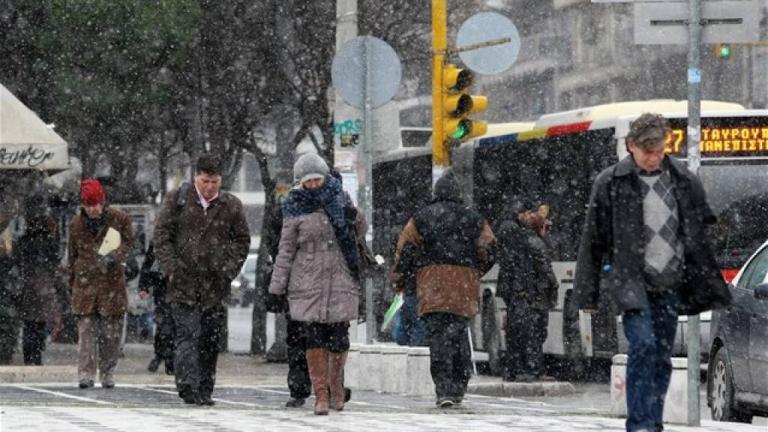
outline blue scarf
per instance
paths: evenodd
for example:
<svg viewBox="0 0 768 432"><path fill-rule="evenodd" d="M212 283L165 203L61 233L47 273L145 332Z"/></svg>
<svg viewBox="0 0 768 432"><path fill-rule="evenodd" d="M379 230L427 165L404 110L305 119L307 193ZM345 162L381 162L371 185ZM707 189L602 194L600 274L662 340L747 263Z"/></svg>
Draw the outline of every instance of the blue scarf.
<svg viewBox="0 0 768 432"><path fill-rule="evenodd" d="M300 187L292 189L282 204L283 218L288 219L313 213L322 208L330 221L346 262L354 277L358 279L358 256L355 233L353 224L345 218L344 203L344 193L340 181L331 176L326 176L321 187L311 190Z"/></svg>

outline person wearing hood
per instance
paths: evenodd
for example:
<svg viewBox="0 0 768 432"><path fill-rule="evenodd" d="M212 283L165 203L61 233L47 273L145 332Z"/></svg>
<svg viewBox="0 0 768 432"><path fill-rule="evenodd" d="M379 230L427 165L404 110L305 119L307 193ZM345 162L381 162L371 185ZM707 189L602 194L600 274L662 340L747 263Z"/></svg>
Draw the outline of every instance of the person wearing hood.
<svg viewBox="0 0 768 432"><path fill-rule="evenodd" d="M100 181L93 179L83 179L80 194L82 210L70 223L68 249L69 285L71 292L72 311L78 318L78 371L79 387L83 389L93 387L97 364L96 356L98 351L98 367L102 387L108 389L113 388L115 384L113 374L117 364L120 351L120 339L127 302L125 264L131 253L133 234L131 217L121 210L106 206L106 198ZM107 236L113 229L119 236L119 247L103 255L98 252Z"/></svg>
<svg viewBox="0 0 768 432"><path fill-rule="evenodd" d="M558 284L552 268L545 237L551 222L547 219L548 207L522 197L512 201L505 211L500 224L497 228L499 273L496 295L502 298L507 308L506 337L506 345L507 349L504 361L502 377L504 381L530 382L536 380L552 380L542 373L544 360L543 344L547 336L548 316L549 310L555 306L557 296Z"/></svg>
<svg viewBox="0 0 768 432"><path fill-rule="evenodd" d="M495 237L489 225L477 211L466 206L463 202L459 185L453 172L449 170L435 183L432 203L421 209L408 221L399 238L393 268L390 277L396 291L404 291L407 272L415 273L418 302L418 313L426 322L430 351L431 373L435 386L437 407L447 408L462 402L471 374L471 353L467 332L469 321L479 310L480 277L489 270L493 262L492 253Z"/></svg>
<svg viewBox="0 0 768 432"><path fill-rule="evenodd" d="M294 165L294 177L298 183L289 193L282 203L282 226L278 251L269 288L270 294L287 296L291 320L303 323L308 370L315 396L314 414L327 416L329 408L339 411L344 409L343 371L350 344L348 335L349 321L357 319L359 298L359 256L357 251L356 236L364 235L365 227L352 223L345 213L345 198L341 182L332 176L326 162L318 154L310 153L301 156Z"/></svg>

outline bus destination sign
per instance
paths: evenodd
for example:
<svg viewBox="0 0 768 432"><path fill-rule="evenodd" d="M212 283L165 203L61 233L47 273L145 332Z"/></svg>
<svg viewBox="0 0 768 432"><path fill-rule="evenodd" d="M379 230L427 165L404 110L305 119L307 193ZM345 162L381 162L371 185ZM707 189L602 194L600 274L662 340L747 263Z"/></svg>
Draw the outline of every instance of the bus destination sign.
<svg viewBox="0 0 768 432"><path fill-rule="evenodd" d="M768 156L768 118L750 117L752 118L712 118L702 119L700 150L702 157L731 157ZM685 121L670 119L671 131L665 142L666 153L680 157L686 157L687 147L687 138Z"/></svg>

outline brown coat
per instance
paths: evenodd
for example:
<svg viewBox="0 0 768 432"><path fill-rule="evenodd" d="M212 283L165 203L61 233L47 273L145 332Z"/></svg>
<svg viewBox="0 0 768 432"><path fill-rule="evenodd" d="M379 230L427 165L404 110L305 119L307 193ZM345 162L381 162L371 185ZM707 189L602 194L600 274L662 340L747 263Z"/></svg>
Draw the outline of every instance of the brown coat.
<svg viewBox="0 0 768 432"><path fill-rule="evenodd" d="M248 254L250 242L250 233L241 201L232 194L221 192L206 211L202 206L196 190L192 185L184 209L179 209L177 202L178 190L170 191L164 199L154 234L155 249L163 274L171 278L166 297L167 301L184 303L189 305L200 304L205 308L216 307L227 301L231 293L230 282L237 277Z"/></svg>
<svg viewBox="0 0 768 432"><path fill-rule="evenodd" d="M85 227L85 214L78 214L70 223L69 232L68 258L72 311L78 315L92 315L115 316L125 314L127 306L127 296L124 264L130 255L133 245L133 230L130 216L118 209L108 207L104 209L106 222L95 236ZM120 233L121 243L119 247L114 253L114 257L119 265L113 266L102 272L98 263L98 251L110 226Z"/></svg>
<svg viewBox="0 0 768 432"><path fill-rule="evenodd" d="M287 291L291 318L296 321L330 323L349 321L358 318L359 284L352 276L337 242L331 223L322 209L313 213L291 218L284 219L279 246L269 290L271 294L284 295ZM365 235L365 222L359 217L357 223L358 235Z"/></svg>
<svg viewBox="0 0 768 432"><path fill-rule="evenodd" d="M479 262L478 267L429 262L429 258L422 258L423 265L416 270L416 279L418 303L418 311L420 315L436 312L448 312L467 317L473 317L479 311L480 285L480 279L490 266L488 250L496 240L489 225L483 221L481 234L475 241L475 247ZM424 255L429 255L429 251L423 251L423 236L418 232L415 221L411 218L398 239L395 261L389 276L397 291L403 291L404 275L397 271L403 250L407 244L413 244Z"/></svg>

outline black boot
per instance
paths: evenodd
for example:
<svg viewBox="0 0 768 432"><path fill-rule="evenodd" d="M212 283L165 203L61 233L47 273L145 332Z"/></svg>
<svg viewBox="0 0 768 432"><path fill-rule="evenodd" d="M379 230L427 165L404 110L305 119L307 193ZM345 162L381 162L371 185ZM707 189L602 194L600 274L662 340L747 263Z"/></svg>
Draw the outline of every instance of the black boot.
<svg viewBox="0 0 768 432"><path fill-rule="evenodd" d="M155 356L149 363L147 367L148 371L153 373L157 371L159 367L161 361L159 357Z"/></svg>

